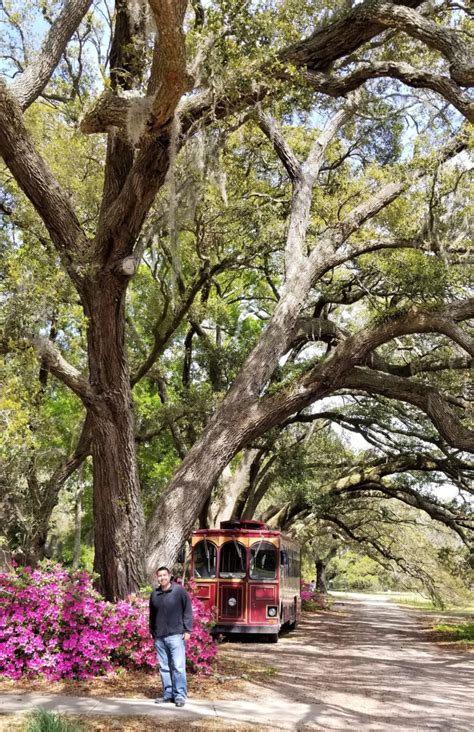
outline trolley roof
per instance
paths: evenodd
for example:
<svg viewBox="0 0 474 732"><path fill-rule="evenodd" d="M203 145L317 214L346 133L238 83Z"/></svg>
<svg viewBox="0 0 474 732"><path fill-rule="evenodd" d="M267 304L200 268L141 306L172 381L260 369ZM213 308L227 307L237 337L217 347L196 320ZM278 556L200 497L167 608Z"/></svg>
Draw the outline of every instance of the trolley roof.
<svg viewBox="0 0 474 732"><path fill-rule="evenodd" d="M288 543L293 544L299 548L299 543L292 538L275 529L271 529L268 525L261 521L253 520L232 520L220 522L220 529L200 529L193 531L193 536L200 537L198 536L209 537L226 536L235 537L237 534L241 536L258 537L266 536L269 537L281 537Z"/></svg>

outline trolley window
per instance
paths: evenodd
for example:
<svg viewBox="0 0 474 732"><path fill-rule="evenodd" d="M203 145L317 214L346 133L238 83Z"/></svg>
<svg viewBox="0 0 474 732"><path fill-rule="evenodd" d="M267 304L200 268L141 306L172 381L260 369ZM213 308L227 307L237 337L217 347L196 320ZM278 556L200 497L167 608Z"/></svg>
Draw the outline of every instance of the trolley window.
<svg viewBox="0 0 474 732"><path fill-rule="evenodd" d="M250 578L259 580L272 579L276 579L277 555L276 547L272 544L262 541L251 546L250 565Z"/></svg>
<svg viewBox="0 0 474 732"><path fill-rule="evenodd" d="M220 563L219 576L222 578L244 578L246 575L246 549L243 545L236 541L230 541L222 544L220 551Z"/></svg>
<svg viewBox="0 0 474 732"><path fill-rule="evenodd" d="M216 578L217 554L217 550L214 544L205 539L194 546L193 553L193 574L194 578Z"/></svg>

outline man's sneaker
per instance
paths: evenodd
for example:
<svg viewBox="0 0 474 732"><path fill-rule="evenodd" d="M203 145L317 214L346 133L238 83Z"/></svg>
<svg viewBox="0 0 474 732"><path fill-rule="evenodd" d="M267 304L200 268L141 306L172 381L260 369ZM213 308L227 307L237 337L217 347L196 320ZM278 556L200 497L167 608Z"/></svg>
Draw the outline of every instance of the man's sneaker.
<svg viewBox="0 0 474 732"><path fill-rule="evenodd" d="M185 705L185 700L181 699L177 699L176 701L175 699L175 706L178 707L184 707Z"/></svg>
<svg viewBox="0 0 474 732"><path fill-rule="evenodd" d="M165 698L163 697L159 697L154 700L155 705L156 704L158 704L173 703L173 701L174 701L172 697Z"/></svg>

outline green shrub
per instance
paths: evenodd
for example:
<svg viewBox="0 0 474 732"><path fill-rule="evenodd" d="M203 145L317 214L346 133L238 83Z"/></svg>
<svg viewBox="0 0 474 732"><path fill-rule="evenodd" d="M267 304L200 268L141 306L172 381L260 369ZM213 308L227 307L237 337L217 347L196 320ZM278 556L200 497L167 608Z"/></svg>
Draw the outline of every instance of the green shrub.
<svg viewBox="0 0 474 732"><path fill-rule="evenodd" d="M469 622L467 623L462 623L454 624L442 623L435 626L433 630L445 634L447 638L456 641L462 641L470 643L474 643L474 622Z"/></svg>

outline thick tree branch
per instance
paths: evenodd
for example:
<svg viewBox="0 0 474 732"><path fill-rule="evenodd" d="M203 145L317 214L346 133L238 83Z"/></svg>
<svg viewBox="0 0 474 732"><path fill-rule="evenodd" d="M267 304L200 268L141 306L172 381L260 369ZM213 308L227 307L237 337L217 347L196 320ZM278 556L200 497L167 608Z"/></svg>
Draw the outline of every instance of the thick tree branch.
<svg viewBox="0 0 474 732"><path fill-rule="evenodd" d="M343 96L358 88L371 79L384 78L395 78L410 87L422 89L429 89L439 94L456 108L469 122L474 122L474 102L463 91L457 83L450 78L427 69L418 69L405 62L381 61L360 62L355 70L344 76L337 76L333 73L329 74L307 71L302 73L302 77L317 91L335 97Z"/></svg>
<svg viewBox="0 0 474 732"><path fill-rule="evenodd" d="M156 92L149 98L150 104L143 109L142 100L138 100L143 129L135 130L135 139L142 141L140 150L116 197L107 208L102 208L102 214L94 246L99 257L110 259L113 267L119 266L122 259L131 255L137 237L158 190L164 184L170 161L171 125L179 99L187 86L184 39L182 23L187 2L183 0L152 0L152 11L159 21L158 65L152 73L156 75Z"/></svg>
<svg viewBox="0 0 474 732"><path fill-rule="evenodd" d="M366 0L347 12L345 9L334 14L341 16L317 29L308 37L284 49L280 54L281 60L315 71L326 71L334 61L352 53L368 41L383 32L385 25L378 21L374 12L375 3L370 0ZM422 4L422 0L405 0L399 4L406 7L414 8Z"/></svg>
<svg viewBox="0 0 474 732"><path fill-rule="evenodd" d="M317 91L334 96L343 96L357 88L370 78L391 77L416 88L428 88L440 94L472 122L474 114L473 103L459 88L459 75L453 74L453 79L423 69L419 70L402 61L398 62L386 61L362 62L355 71L341 78L327 73L333 62L351 53L384 30L386 22L380 23L374 15L374 2L366 1L353 9L343 17L319 28L309 37L280 52L279 57L282 61L291 63L302 69L302 74ZM253 106L267 94L267 87L262 83L258 89L245 83L236 87L240 90L234 98L229 98L227 91L225 100L216 100L214 94L205 91L181 104L180 114L183 130L187 130L198 119L210 114L212 118L219 118L249 106ZM113 95L105 94L100 99L95 109L83 119L82 130L88 134L105 131L112 125L123 129L131 102L125 99L114 99ZM399 10L409 12L422 3L417 0L411 0L395 6ZM288 79L288 72L277 69L267 69L269 75ZM426 24L436 25L415 12ZM456 33L448 29L439 29L440 33Z"/></svg>
<svg viewBox="0 0 474 732"><path fill-rule="evenodd" d="M278 128L274 119L268 112L265 112L259 104L256 109L256 114L258 121L260 127L265 134L272 143L279 158L286 170L293 184L302 176L301 165L296 156L287 143L280 129Z"/></svg>
<svg viewBox="0 0 474 732"><path fill-rule="evenodd" d="M360 332L346 339L337 346L326 360L314 367L296 383L279 393L265 397L247 408L252 425L252 433L256 436L287 419L291 415L300 411L313 402L342 388L356 388L409 402L423 409L449 444L460 449L468 450L473 448L473 433L463 426L446 400L434 389L423 384L355 367L366 362L374 349L398 336L422 332L442 332L445 320L458 321L474 316L474 299L447 304L435 311L420 311L414 308L407 313L391 321Z"/></svg>
<svg viewBox="0 0 474 732"><path fill-rule="evenodd" d="M136 78L141 76L143 72L143 58L137 59L137 53L134 35L135 28L131 18L131 10L130 3L126 0L116 0L115 7L115 20L111 42L109 63L110 67L110 83L113 96L119 90L129 93ZM110 207L121 191L133 164L134 156L133 146L127 135L118 135L111 128L107 137L107 146L104 175L103 192L99 217L98 229L100 229L102 222Z"/></svg>
<svg viewBox="0 0 474 732"><path fill-rule="evenodd" d="M4 82L0 79L0 153L17 182L34 206L44 223L62 259L66 269L80 291L82 283L82 272L88 250L88 242L69 201L68 195L62 190L46 164L36 150L25 127L19 106L8 90Z"/></svg>
<svg viewBox="0 0 474 732"><path fill-rule="evenodd" d="M23 73L14 78L10 86L11 91L17 99L22 109L26 109L41 93L49 81L61 58L72 35L77 29L91 4L91 0L66 0L60 13L52 25L44 40L40 51L33 62L29 64Z"/></svg>
<svg viewBox="0 0 474 732"><path fill-rule="evenodd" d="M435 359L430 357L422 358L403 364L393 364L388 362L377 354L373 353L370 358L370 365L373 369L402 377L408 377L423 373L432 373L440 371L467 370L471 368L473 364L473 359L469 357L456 357Z"/></svg>
<svg viewBox="0 0 474 732"><path fill-rule="evenodd" d="M279 54L280 61L293 64L300 68L316 71L326 71L336 59L341 58L353 52L366 42L383 32L385 25L374 21L372 10L373 1L367 0L348 12L335 13L336 19L315 30L312 35L282 50ZM257 90L254 82L245 81L241 84L236 84L237 91L235 95L230 97L227 89L222 99L218 99L208 90L200 93L191 99L182 102L180 112L183 130L187 130L198 120L207 116L211 119L220 118L244 108L254 106L268 93L268 85L261 84ZM87 114L81 125L81 129L88 134L106 131L112 125L124 129L126 121L127 109L130 105L129 100L111 98L107 93L100 98L98 108ZM270 76L288 76L279 66L276 71L272 66L264 72ZM419 6L422 0L406 0L401 4L411 7Z"/></svg>
<svg viewBox="0 0 474 732"><path fill-rule="evenodd" d="M341 125L352 113L352 104L336 113L313 143L309 155L301 169L301 175L294 184L289 224L285 247L285 266L286 272L285 283L279 300L268 327L249 356L224 401L230 403L235 397L240 403L244 394L253 398L260 393L262 386L273 373L277 360L285 351L283 346L292 332L305 298L317 276L317 265L326 266L327 259L333 252L334 237L330 234L318 248L318 254L308 258L305 253L305 238L310 216L313 186L324 159L325 150Z"/></svg>
<svg viewBox="0 0 474 732"><path fill-rule="evenodd" d="M339 368L344 371L348 364L355 365L363 363L370 353L383 344L398 336L416 333L443 333L453 335L454 323L474 317L474 298L461 301L453 301L435 310L424 311L414 307L405 314L374 327L358 333L348 338L336 348L331 357L317 369L318 379L329 377L333 384L338 380L337 372Z"/></svg>
<svg viewBox="0 0 474 732"><path fill-rule="evenodd" d="M390 398L407 402L419 408L427 414L447 443L454 447L464 451L474 451L474 433L462 424L447 400L433 387L394 376L371 371L366 368L355 367L341 379L341 386L366 391L371 394L378 394Z"/></svg>
<svg viewBox="0 0 474 732"><path fill-rule="evenodd" d="M425 17L415 10L411 8L389 2L374 3L374 18L387 27L395 27L411 36L420 40L430 48L434 48L441 52L448 60L450 64L450 73L455 82L463 86L474 86L474 67L472 50L468 48L459 32L450 28L444 27Z"/></svg>
<svg viewBox="0 0 474 732"><path fill-rule="evenodd" d="M185 37L182 27L188 0L148 0L153 14L158 33L154 54L148 92L153 95L151 107L151 118L149 122L149 132L160 130L165 125L172 119L179 100L185 91L190 88L190 81L187 76L186 70Z"/></svg>
<svg viewBox="0 0 474 732"><path fill-rule="evenodd" d="M300 274L307 264L308 260L304 252L304 246L308 224L309 224L313 189L323 163L328 146L344 123L351 117L355 110L352 99L345 107L334 114L314 141L307 157L301 167L301 173L294 182L291 208L285 252L286 286L293 287L292 280ZM311 278L311 267L307 267L308 273Z"/></svg>
<svg viewBox="0 0 474 732"><path fill-rule="evenodd" d="M413 471L430 473L431 472L440 472L452 479L456 480L458 475L458 468L453 466L452 461L446 458L441 458L432 454L420 452L404 453L394 456L386 456L369 461L365 460L362 464L358 464L350 468L349 472L322 486L322 492L338 495L350 492L357 488L361 489L369 484L381 482L388 476L397 475ZM310 462L307 467L312 467ZM318 463L314 467L318 467Z"/></svg>
<svg viewBox="0 0 474 732"><path fill-rule="evenodd" d="M38 354L41 359L44 366L63 383L71 389L83 402L85 406L95 408L100 400L87 379L83 377L79 370L66 361L54 345L47 338L36 338L35 345Z"/></svg>
<svg viewBox="0 0 474 732"><path fill-rule="evenodd" d="M298 321L288 344L288 350L298 347L306 343L320 341L331 343L338 341L349 334L341 328L336 323L324 318L303 318Z"/></svg>

